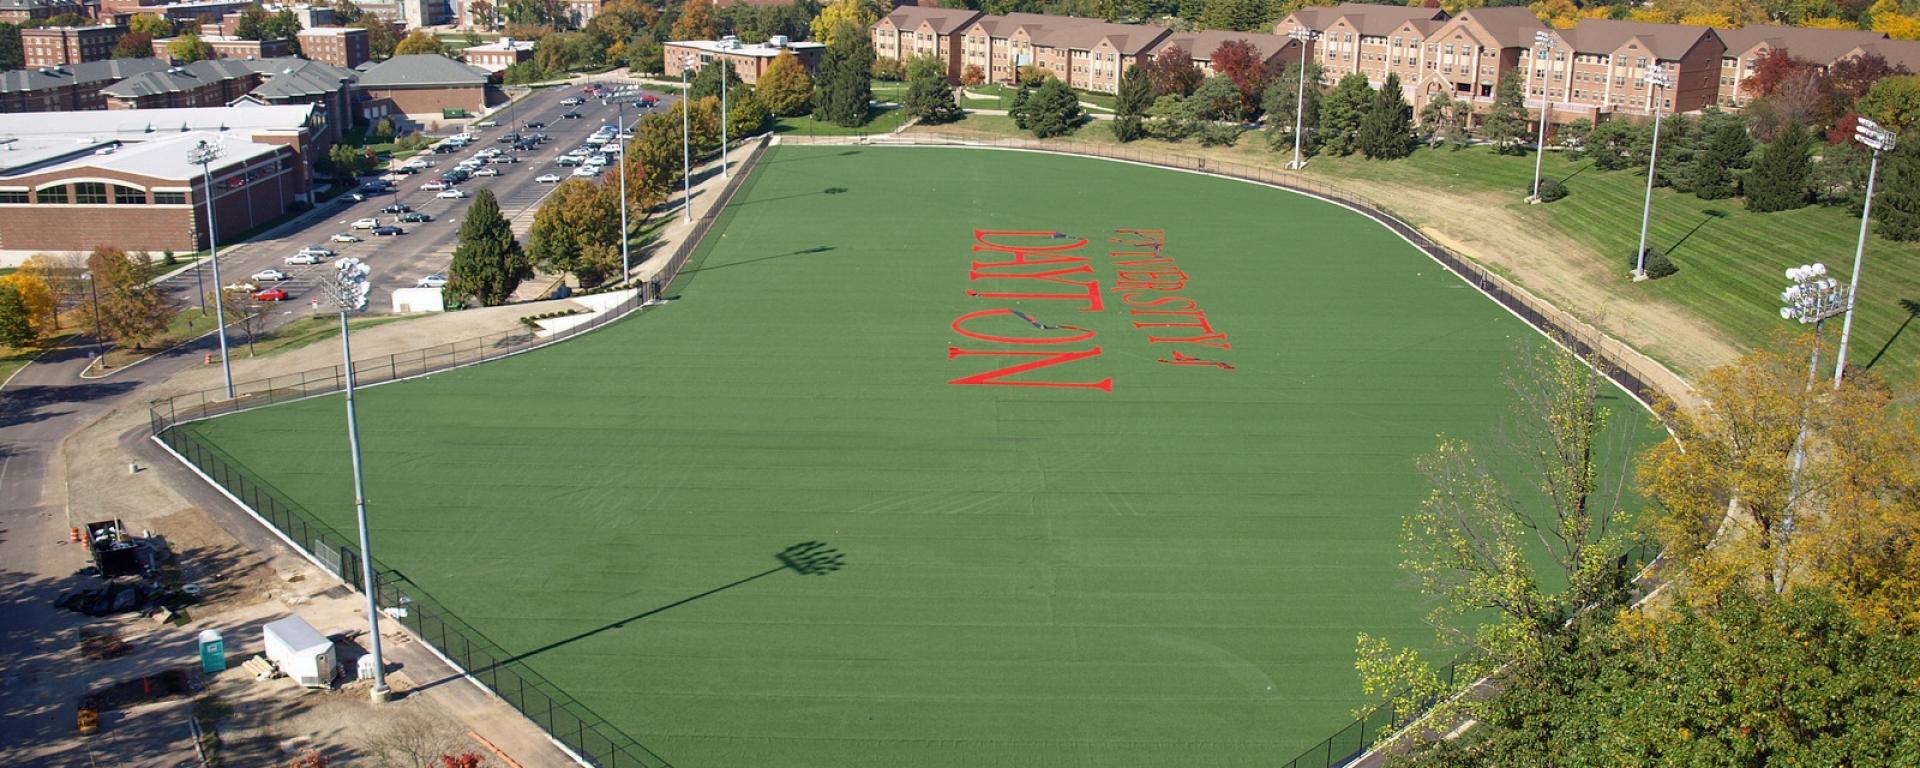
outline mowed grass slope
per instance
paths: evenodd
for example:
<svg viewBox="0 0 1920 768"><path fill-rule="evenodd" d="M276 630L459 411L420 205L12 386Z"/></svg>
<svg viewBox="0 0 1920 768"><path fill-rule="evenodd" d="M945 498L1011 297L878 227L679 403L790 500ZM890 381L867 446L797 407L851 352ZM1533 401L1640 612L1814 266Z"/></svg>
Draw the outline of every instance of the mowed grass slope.
<svg viewBox="0 0 1920 768"><path fill-rule="evenodd" d="M1357 631L1420 643L1424 607L1397 568L1400 520L1426 493L1412 462L1444 433L1495 444L1510 416L1502 367L1540 337L1391 234L1350 212L1287 193L1209 178L1076 158L948 149L793 147L771 150L664 307L539 353L366 391L359 402L376 554L593 710L677 766L1274 766L1342 727L1362 700L1351 664ZM342 530L353 530L340 399L323 398L188 426ZM1192 277L1185 289L1233 346L1217 355L1235 370L1159 365L1169 351L1128 324L1101 241L1121 227L1166 228L1167 250ZM1008 281L968 282L975 228L1061 231L1086 238L1107 308L1085 313L1062 301L968 297ZM1000 306L1095 332L1102 355L1015 378L1113 382L1112 390L950 385L950 380L1023 360L948 359L948 348L1003 349L953 332L955 317ZM776 570L775 552L814 539L844 552L845 568L818 577ZM1620 441L1644 442L1653 430L1632 401L1616 395ZM1052 335L1000 316L967 327L1000 335Z"/></svg>

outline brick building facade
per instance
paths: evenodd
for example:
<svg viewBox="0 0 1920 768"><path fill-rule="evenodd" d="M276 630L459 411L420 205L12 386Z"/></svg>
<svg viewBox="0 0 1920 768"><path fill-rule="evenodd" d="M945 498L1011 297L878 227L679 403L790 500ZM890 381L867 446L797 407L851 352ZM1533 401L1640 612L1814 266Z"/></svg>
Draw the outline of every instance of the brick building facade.
<svg viewBox="0 0 1920 768"><path fill-rule="evenodd" d="M51 67L31 68L0 73L0 114L6 113L99 110L107 108L107 99L102 90L127 78L150 72L166 70L166 64L156 59L117 59Z"/></svg>
<svg viewBox="0 0 1920 768"><path fill-rule="evenodd" d="M113 58L114 47L127 30L120 26L102 25L101 26L24 28L19 31L26 67L31 68L107 60Z"/></svg>
<svg viewBox="0 0 1920 768"><path fill-rule="evenodd" d="M303 56L312 60L351 69L371 59L368 31L362 28L328 26L307 28L297 35Z"/></svg>
<svg viewBox="0 0 1920 768"><path fill-rule="evenodd" d="M696 40L664 43L665 77L677 78L685 67L686 61L691 59L693 72L714 61L728 61L742 82L749 84L756 83L777 56L784 51L791 52L808 73L813 73L826 47L822 44L810 42L786 42L783 38L757 44L743 44L729 38L718 41Z"/></svg>

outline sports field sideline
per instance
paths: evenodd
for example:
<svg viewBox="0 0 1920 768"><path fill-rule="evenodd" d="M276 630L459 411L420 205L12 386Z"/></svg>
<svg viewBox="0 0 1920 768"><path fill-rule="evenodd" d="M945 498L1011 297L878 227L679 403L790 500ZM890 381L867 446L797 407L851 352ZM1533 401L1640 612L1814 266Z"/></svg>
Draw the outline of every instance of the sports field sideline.
<svg viewBox="0 0 1920 768"><path fill-rule="evenodd" d="M1392 234L1355 213L1291 193L1206 177L1079 158L936 148L784 147L771 149L661 308L540 352L363 392L360 409L375 553L535 670L675 766L1274 766L1340 728L1363 701L1351 663L1357 631L1424 643L1423 602L1398 570L1400 521L1427 489L1412 463L1445 433L1493 446L1505 438L1507 363L1544 339ZM341 400L330 396L184 426L343 532L354 530ZM802 541L823 541L845 556L842 568L810 577L780 567L775 553ZM1616 465L1657 431L1634 402L1616 391Z"/></svg>

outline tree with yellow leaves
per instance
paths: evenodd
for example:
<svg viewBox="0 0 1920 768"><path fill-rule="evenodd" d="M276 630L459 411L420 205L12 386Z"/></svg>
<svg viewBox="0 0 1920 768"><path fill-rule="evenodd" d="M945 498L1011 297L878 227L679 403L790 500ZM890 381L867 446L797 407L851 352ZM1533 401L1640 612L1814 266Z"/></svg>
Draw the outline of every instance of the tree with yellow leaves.
<svg viewBox="0 0 1920 768"><path fill-rule="evenodd" d="M836 0L824 8L810 23L810 36L813 41L827 45L831 45L838 31L844 27L858 34L864 34L878 20L861 0Z"/></svg>
<svg viewBox="0 0 1920 768"><path fill-rule="evenodd" d="M28 270L20 270L0 278L0 285L11 286L20 298L29 325L36 337L44 337L57 329L57 302L51 285L40 275Z"/></svg>
<svg viewBox="0 0 1920 768"><path fill-rule="evenodd" d="M1887 34L1895 39L1910 40L1920 39L1920 18L1902 13L1902 8L1898 0L1878 0L1869 9L1867 14L1871 21L1870 29Z"/></svg>

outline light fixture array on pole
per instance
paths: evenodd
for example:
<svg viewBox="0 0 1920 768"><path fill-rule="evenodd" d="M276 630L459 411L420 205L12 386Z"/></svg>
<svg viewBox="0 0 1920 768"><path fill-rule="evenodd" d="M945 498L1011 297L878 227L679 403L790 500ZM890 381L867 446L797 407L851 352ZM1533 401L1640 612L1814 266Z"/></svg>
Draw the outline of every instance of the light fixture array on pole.
<svg viewBox="0 0 1920 768"><path fill-rule="evenodd" d="M624 283L631 275L630 251L629 204L627 189L627 159L626 146L628 129L624 119L626 107L640 99L642 94L640 88L629 86L615 92L611 100L619 106L617 144L620 148L618 160L620 167L619 177L620 185L620 198L622 277L620 282Z"/></svg>
<svg viewBox="0 0 1920 768"><path fill-rule="evenodd" d="M1841 340L1838 348L1834 379L1835 389L1843 383L1849 343L1861 273L1879 160L1882 153L1894 150L1897 142L1895 134L1883 128L1869 118L1862 116L1857 118L1855 139L1872 150L1872 155L1854 261L1849 283Z"/></svg>
<svg viewBox="0 0 1920 768"><path fill-rule="evenodd" d="M370 291L369 267L359 259L345 258L336 263L336 273L325 287L338 311L341 334L347 420L360 555L360 566L369 624L369 649L374 678L370 697L376 703L384 701L388 694L382 657L377 587L371 557L361 454L355 406L355 374L352 362L348 314L365 309Z"/></svg>
<svg viewBox="0 0 1920 768"><path fill-rule="evenodd" d="M691 223L691 178L692 170L690 156L690 89L687 78L687 73L693 66L696 60L691 56L687 56L682 59L682 87L680 108L683 118L683 220Z"/></svg>
<svg viewBox="0 0 1920 768"><path fill-rule="evenodd" d="M1544 75L1539 78L1541 82L1541 113L1537 136L1536 163L1531 193L1527 199L1530 202L1538 202L1541 198L1540 192L1545 138L1548 128L1551 106L1550 97L1551 91L1550 78ZM1550 73L1553 67L1553 54L1557 49L1557 38L1552 34L1544 30L1535 32L1535 45L1546 52L1544 60L1548 63L1541 71Z"/></svg>
<svg viewBox="0 0 1920 768"><path fill-rule="evenodd" d="M188 153L189 162L200 165L203 173L207 214L207 231L216 297L214 301L216 317L217 333L225 393L228 400L235 398L235 392L230 364L226 325L224 315L224 287L220 273L215 217L216 193L210 171L210 163L222 153L220 147L201 139Z"/></svg>
<svg viewBox="0 0 1920 768"><path fill-rule="evenodd" d="M1302 152L1304 93L1307 71L1311 64L1311 45L1321 35L1318 31L1295 25L1287 35L1301 43L1300 65L1301 69L1296 99L1296 113L1293 158L1287 167L1295 170L1305 167Z"/></svg>
<svg viewBox="0 0 1920 768"><path fill-rule="evenodd" d="M1786 269L1785 274L1792 282L1780 297L1783 305L1780 310L1781 318L1814 326L1806 391L1810 398L1816 380L1820 350L1819 337L1825 321L1843 312L1849 303L1837 282L1829 277L1824 264L1815 263ZM1795 508L1800 494L1799 480L1805 461L1805 443L1807 432L1806 404L1803 404L1791 458L1788 498L1776 544L1774 584L1777 591L1784 589L1787 565L1786 548L1793 532Z"/></svg>
<svg viewBox="0 0 1920 768"><path fill-rule="evenodd" d="M1647 72L1646 79L1650 90L1649 103L1654 115L1653 132L1645 197L1643 203L1643 216L1633 276L1636 281L1647 279L1645 267L1651 199L1656 173L1661 121L1661 101L1672 86L1671 76L1662 68L1657 65ZM1654 95L1654 89L1658 89L1658 93Z"/></svg>

